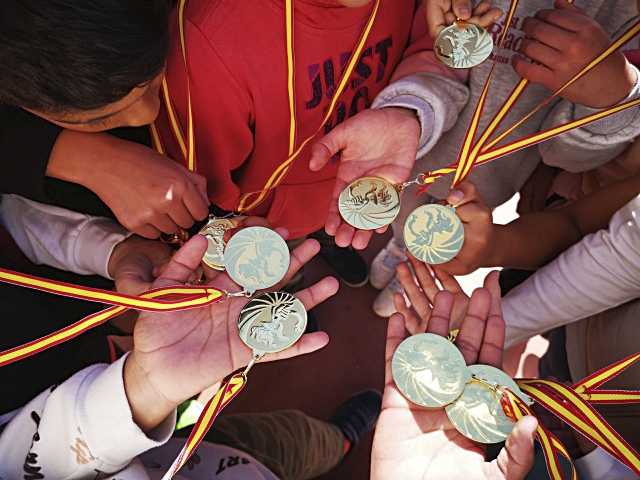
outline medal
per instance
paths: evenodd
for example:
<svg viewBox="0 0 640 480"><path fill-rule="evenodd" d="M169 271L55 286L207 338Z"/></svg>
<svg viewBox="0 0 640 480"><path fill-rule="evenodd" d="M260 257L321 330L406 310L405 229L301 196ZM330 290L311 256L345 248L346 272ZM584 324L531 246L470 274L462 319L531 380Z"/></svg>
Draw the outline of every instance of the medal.
<svg viewBox="0 0 640 480"><path fill-rule="evenodd" d="M461 353L455 346L445 338L437 335L427 333L412 336L403 341L394 354L392 361L392 376L398 388L406 398L414 403L425 407L436 408L442 407L456 400L462 393L471 376Z"/></svg>
<svg viewBox="0 0 640 480"><path fill-rule="evenodd" d="M307 321L307 313L301 301L291 294L284 292L276 292L263 294L251 300L243 309L238 320L238 327L241 340L254 351L254 355L259 356L269 353L275 353L285 350L297 342L305 332Z"/></svg>
<svg viewBox="0 0 640 480"><path fill-rule="evenodd" d="M428 264L436 265L451 261L460 251L464 243L464 228L453 207L436 204L428 204L420 207L413 211L406 220L404 228L404 239L409 252L416 258Z"/></svg>
<svg viewBox="0 0 640 480"><path fill-rule="evenodd" d="M483 28L477 25L457 20L454 24L443 29L436 39L434 50L438 59L448 66L453 68L460 69L471 68L481 64L491 55L494 45L491 35Z"/></svg>
<svg viewBox="0 0 640 480"><path fill-rule="evenodd" d="M279 283L287 273L290 263L290 254L286 242L274 231L264 227L249 227L238 232L228 241L224 254L224 265L229 277L251 294L258 290L268 289Z"/></svg>
<svg viewBox="0 0 640 480"><path fill-rule="evenodd" d="M501 403L502 393L500 388L507 388L531 405L531 400L522 393L516 382L499 369L484 365L473 365L468 368L471 374L472 378L465 388L460 398L445 408L448 418L458 431L468 438L477 442L488 444L503 442L512 431L514 424L504 413Z"/></svg>
<svg viewBox="0 0 640 480"><path fill-rule="evenodd" d="M343 190L339 198L339 211L345 222L360 230L375 230L391 224L397 216L400 210L400 197L398 189L392 184L381 178L375 177L364 177L355 181Z"/></svg>
<svg viewBox="0 0 640 480"><path fill-rule="evenodd" d="M243 217L221 218L211 216L206 224L199 233L207 238L208 243L208 247L203 257L203 263L210 268L220 271L225 271L224 254L226 244L224 237L227 231L233 228L236 228Z"/></svg>

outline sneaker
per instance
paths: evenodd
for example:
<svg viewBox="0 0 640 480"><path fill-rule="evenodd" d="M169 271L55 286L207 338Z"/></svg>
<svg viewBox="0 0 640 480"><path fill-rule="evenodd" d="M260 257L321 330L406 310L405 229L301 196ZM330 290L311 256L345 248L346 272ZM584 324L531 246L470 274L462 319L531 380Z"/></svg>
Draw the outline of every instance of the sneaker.
<svg viewBox="0 0 640 480"><path fill-rule="evenodd" d="M403 288L399 281L394 277L384 289L379 293L374 302L373 307L374 312L380 317L387 318L393 315L396 311L394 300L395 293L405 294ZM405 295L405 301L408 303Z"/></svg>
<svg viewBox="0 0 640 480"><path fill-rule="evenodd" d="M351 247L344 248L338 247L335 243L334 238L328 235L323 231L318 231L309 236L318 240L321 246L320 255L329 265L335 272L340 279L347 285L353 288L363 287L368 281L368 268L365 261L356 250Z"/></svg>
<svg viewBox="0 0 640 480"><path fill-rule="evenodd" d="M373 430L381 411L382 396L380 392L376 390L366 390L353 396L340 405L329 421L329 423L336 425L343 433L346 439L350 442L351 448L357 444L362 437Z"/></svg>
<svg viewBox="0 0 640 480"><path fill-rule="evenodd" d="M370 280L371 285L378 290L382 290L392 281L395 276L397 266L408 259L404 250L404 246L400 245L392 238L389 242L386 247L381 250L374 259L371 267Z"/></svg>

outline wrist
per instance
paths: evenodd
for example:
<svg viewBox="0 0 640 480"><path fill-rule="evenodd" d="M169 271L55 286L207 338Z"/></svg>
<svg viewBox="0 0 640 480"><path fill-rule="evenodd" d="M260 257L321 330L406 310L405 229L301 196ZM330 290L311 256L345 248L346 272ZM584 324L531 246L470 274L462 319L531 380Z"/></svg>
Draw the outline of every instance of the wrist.
<svg viewBox="0 0 640 480"><path fill-rule="evenodd" d="M134 422L145 432L150 432L159 425L177 408L178 404L169 400L160 393L153 385L149 378L148 374L139 363L134 350L127 358L124 367L124 382L126 395L128 400Z"/></svg>
<svg viewBox="0 0 640 480"><path fill-rule="evenodd" d="M481 268L490 268L504 266L506 258L507 243L506 239L507 233L506 225L499 225L493 224L491 228L491 233L489 236L488 249L484 258L484 262L481 266Z"/></svg>

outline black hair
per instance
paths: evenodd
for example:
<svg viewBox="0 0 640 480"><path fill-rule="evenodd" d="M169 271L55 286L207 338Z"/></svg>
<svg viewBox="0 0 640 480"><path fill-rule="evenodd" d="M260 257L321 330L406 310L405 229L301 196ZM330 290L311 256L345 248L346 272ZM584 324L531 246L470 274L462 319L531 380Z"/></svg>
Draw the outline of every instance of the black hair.
<svg viewBox="0 0 640 480"><path fill-rule="evenodd" d="M168 18L171 4L168 0L0 0L0 103L13 106L54 113L92 110L120 100L135 88L148 82L158 75L164 67L169 47L169 35Z"/></svg>

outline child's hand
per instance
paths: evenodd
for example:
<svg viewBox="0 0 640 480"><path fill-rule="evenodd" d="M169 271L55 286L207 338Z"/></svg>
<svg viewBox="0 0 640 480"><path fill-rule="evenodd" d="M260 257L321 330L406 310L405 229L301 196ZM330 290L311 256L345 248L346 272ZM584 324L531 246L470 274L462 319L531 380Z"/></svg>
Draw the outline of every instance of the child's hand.
<svg viewBox="0 0 640 480"><path fill-rule="evenodd" d="M491 0L485 0L481 2L474 8L472 8L472 0L424 0L425 9L427 17L427 23L431 37L435 39L442 29L459 19L476 24L484 28L488 27L498 20L502 15L502 11L498 8L492 8L492 4Z"/></svg>
<svg viewBox="0 0 640 480"><path fill-rule="evenodd" d="M352 182L364 176L378 176L394 184L402 183L408 179L416 159L421 130L417 116L410 110L399 108L385 108L377 110L371 109L365 110L336 127L313 147L309 168L313 171L321 170L336 154L341 156L334 190L325 227L327 234L335 237L336 244L341 247L352 246L357 249L365 249L374 232L357 230L343 222L338 211L338 199L341 192ZM384 233L387 227L376 231Z"/></svg>
<svg viewBox="0 0 640 480"><path fill-rule="evenodd" d="M469 182L464 182L449 194L447 201L456 208L456 213L463 222L465 234L465 239L463 247L459 254L451 261L438 266L439 269L453 275L463 275L471 273L477 269L486 266L488 261L492 256L492 252L494 248L495 227L493 223L491 210L486 205L474 185Z"/></svg>
<svg viewBox="0 0 640 480"><path fill-rule="evenodd" d="M523 30L527 36L520 50L530 61L520 57L514 57L514 67L518 74L534 83L541 84L553 92L558 89L611 44L610 38L600 25L581 10L564 0L555 0L555 9L540 10L536 16L525 19ZM569 101L594 108L603 108L614 105L628 96L637 80L635 71L627 61L624 55L618 51L585 76L563 92L561 96Z"/></svg>

